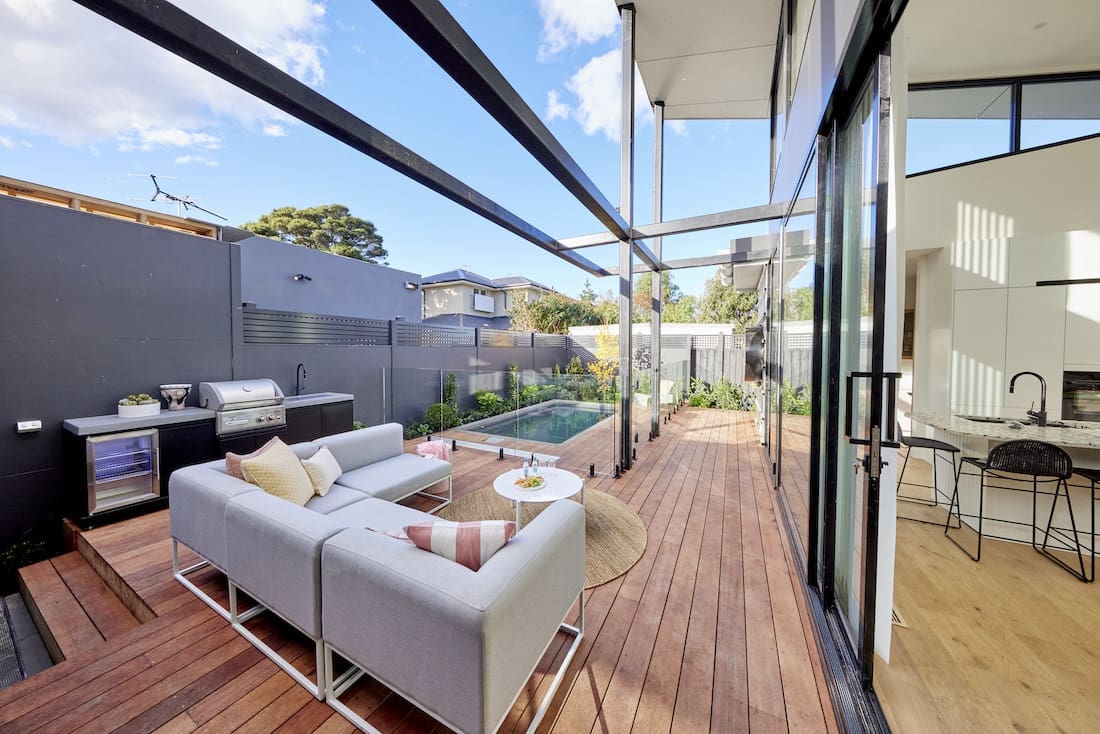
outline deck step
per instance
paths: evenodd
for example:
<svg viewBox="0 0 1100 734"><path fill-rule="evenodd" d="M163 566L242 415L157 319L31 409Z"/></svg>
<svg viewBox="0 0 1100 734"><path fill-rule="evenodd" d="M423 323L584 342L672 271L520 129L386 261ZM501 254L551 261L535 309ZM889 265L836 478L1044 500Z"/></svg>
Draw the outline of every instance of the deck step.
<svg viewBox="0 0 1100 734"><path fill-rule="evenodd" d="M19 569L20 591L50 655L55 663L67 658L88 647L119 635L139 625L138 619L132 614L79 553L72 552Z"/></svg>

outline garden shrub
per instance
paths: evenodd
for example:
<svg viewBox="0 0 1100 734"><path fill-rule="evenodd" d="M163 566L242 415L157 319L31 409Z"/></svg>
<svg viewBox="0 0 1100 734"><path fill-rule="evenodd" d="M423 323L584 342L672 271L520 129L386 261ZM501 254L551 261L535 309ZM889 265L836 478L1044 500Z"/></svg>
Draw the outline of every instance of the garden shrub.
<svg viewBox="0 0 1100 734"><path fill-rule="evenodd" d="M435 430L444 430L459 425L459 420L458 411L451 405L444 403L435 403L428 407L425 412L425 422Z"/></svg>
<svg viewBox="0 0 1100 734"><path fill-rule="evenodd" d="M490 390L479 390L474 393L474 397L478 407L477 412L481 413L483 418L498 415L508 410L509 406L501 396Z"/></svg>

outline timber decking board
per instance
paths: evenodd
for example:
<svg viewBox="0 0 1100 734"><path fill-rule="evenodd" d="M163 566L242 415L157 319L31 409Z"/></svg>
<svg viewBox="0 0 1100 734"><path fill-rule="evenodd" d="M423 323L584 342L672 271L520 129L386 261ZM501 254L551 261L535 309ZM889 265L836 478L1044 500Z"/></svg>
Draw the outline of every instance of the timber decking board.
<svg viewBox="0 0 1100 734"><path fill-rule="evenodd" d="M617 480L605 474L586 479L587 487L609 492L637 511L649 530L648 544L640 560L625 575L586 593L585 638L539 731L560 732L748 731L837 731L794 563L764 456L747 413L682 408L654 442L640 441L635 466ZM289 678L172 578L167 510L82 534L80 538L116 571L120 582L160 617L88 648L62 664L0 694L0 729L17 731L223 732L227 731L352 732L353 727ZM384 732L447 732L429 716L372 679L364 678L342 699ZM496 474L519 465L521 459L461 447L453 456L455 498L488 486ZM557 635L499 731L523 731L570 641L566 635ZM248 624L308 674L313 672L313 649L286 626L262 616ZM583 467L609 449L587 442L568 449L565 465ZM225 577L211 568L191 576L200 587L225 601ZM196 557L181 546L182 564ZM412 506L431 505L431 500L414 499Z"/></svg>

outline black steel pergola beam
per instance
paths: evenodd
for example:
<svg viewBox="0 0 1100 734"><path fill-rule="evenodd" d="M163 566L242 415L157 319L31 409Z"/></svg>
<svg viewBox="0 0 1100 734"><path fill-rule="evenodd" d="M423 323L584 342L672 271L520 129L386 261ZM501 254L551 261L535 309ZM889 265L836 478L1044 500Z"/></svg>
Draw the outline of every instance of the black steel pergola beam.
<svg viewBox="0 0 1100 734"><path fill-rule="evenodd" d="M619 239L629 239L628 224L487 56L438 0L374 0L375 5L385 14L475 100L584 206Z"/></svg>
<svg viewBox="0 0 1100 734"><path fill-rule="evenodd" d="M756 223L780 219L786 215L790 206L786 201L774 204L770 204L635 226L632 233L636 239L675 235L739 225ZM560 244L567 249L577 249L607 245L617 242L620 238L611 232L601 232L560 239ZM797 201L790 214L795 215L814 213L815 207L813 198Z"/></svg>
<svg viewBox="0 0 1100 734"><path fill-rule="evenodd" d="M79 4L190 62L400 173L529 242L598 277L609 275L607 270L563 247L555 239L309 87L207 25L167 2L144 2L140 0L74 0Z"/></svg>

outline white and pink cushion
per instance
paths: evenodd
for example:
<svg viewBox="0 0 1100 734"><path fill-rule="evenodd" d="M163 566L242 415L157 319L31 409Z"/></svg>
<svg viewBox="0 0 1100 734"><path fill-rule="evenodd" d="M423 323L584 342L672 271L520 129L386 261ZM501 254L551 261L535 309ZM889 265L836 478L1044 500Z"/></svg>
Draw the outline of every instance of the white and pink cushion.
<svg viewBox="0 0 1100 734"><path fill-rule="evenodd" d="M515 523L511 521L492 520L488 521L420 523L405 526L404 531L409 540L417 546L477 571L501 548L515 535L516 529Z"/></svg>

